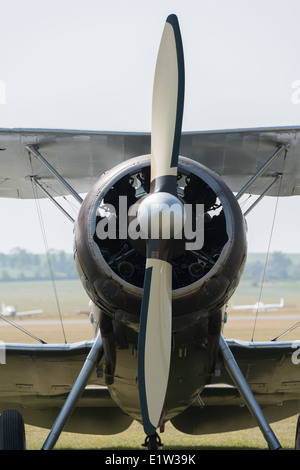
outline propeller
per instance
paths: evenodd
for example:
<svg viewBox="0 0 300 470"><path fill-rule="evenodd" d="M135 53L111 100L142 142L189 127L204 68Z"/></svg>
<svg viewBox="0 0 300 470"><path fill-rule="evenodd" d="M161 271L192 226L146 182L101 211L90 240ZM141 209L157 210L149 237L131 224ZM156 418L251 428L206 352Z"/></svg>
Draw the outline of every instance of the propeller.
<svg viewBox="0 0 300 470"><path fill-rule="evenodd" d="M164 405L169 375L171 351L172 321L172 243L183 227L184 211L183 205L177 196L177 172L184 99L184 63L182 43L178 21L176 15L170 15L166 21L159 49L154 80L152 111L151 154L151 181L150 190L138 207L137 218L142 231L146 231L146 266L141 309L138 351L138 380L142 418L145 433L150 436L156 433Z"/></svg>

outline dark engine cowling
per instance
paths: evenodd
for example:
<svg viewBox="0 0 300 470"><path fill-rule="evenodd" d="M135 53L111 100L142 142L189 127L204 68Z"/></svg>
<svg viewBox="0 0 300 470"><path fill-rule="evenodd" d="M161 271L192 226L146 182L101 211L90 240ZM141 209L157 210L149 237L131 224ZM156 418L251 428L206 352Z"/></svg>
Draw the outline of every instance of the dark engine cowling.
<svg viewBox="0 0 300 470"><path fill-rule="evenodd" d="M126 196L128 208L149 192L150 182L150 156L143 156L126 161L104 174L88 193L81 207L75 228L74 254L77 268L83 284L91 300L103 311L112 316L116 309L138 315L140 311L143 289L145 258L142 247L137 245L126 235L128 220L118 212L120 196ZM202 165L188 158L180 157L177 177L178 197L186 204L204 204L204 244L201 249L185 250L173 259L172 313L175 317L203 310L214 311L223 307L231 296L238 284L246 258L246 245L245 222L239 206L232 192L216 174ZM106 239L97 237L97 225L101 219L115 217L116 237L111 237L109 232ZM115 216L106 210L113 206L117 212Z"/></svg>

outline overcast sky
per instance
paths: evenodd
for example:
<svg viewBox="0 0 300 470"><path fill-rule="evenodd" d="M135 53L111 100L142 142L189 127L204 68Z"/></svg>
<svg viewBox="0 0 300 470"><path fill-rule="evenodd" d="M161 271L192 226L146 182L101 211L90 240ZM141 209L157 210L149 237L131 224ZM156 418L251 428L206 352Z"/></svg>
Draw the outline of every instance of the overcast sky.
<svg viewBox="0 0 300 470"><path fill-rule="evenodd" d="M1 4L0 55L0 128L25 127L79 129L113 131L150 131L152 90L156 57L166 17L172 12L178 15L184 44L186 79L184 130L229 129L234 128L300 125L300 104L292 98L300 76L300 33L299 29L300 1L256 0L249 2L237 0L187 0L115 1L87 0L16 1ZM0 252L7 252L14 247L19 246L35 252L44 252L44 246L34 201L17 201L2 199L0 203L1 219ZM279 200L276 222L270 251L300 252L299 197ZM249 252L267 251L276 200L267 198L248 218L249 236ZM43 201L42 206L50 247L72 252L72 224L48 201Z"/></svg>

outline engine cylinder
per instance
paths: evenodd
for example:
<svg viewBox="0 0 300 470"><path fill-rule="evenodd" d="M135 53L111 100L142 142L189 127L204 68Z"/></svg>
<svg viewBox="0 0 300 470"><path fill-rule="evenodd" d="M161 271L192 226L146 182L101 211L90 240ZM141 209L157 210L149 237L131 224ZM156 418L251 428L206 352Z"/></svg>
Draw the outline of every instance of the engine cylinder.
<svg viewBox="0 0 300 470"><path fill-rule="evenodd" d="M150 185L150 156L143 156L126 161L104 174L90 190L82 204L74 229L74 254L77 268L83 284L92 301L107 313L113 315L116 310L122 310L129 313L139 315L142 297L145 262L145 240L141 239L133 242L128 235L128 223L133 223L129 208L135 207L139 200L148 194ZM174 317L203 310L214 311L224 306L236 288L246 259L246 237L245 222L239 206L231 191L218 175L202 165L188 158L180 157L178 169L178 197L185 204L189 205L194 215L196 204L202 204L204 215L204 246L193 248L193 242L188 249L178 251L172 262L173 268L172 310Z"/></svg>

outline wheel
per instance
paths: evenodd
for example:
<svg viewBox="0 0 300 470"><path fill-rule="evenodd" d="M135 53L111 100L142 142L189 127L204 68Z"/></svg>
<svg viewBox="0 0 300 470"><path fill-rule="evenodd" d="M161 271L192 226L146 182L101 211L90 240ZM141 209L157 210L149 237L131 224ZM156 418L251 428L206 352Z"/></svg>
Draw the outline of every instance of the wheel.
<svg viewBox="0 0 300 470"><path fill-rule="evenodd" d="M21 414L16 410L5 410L0 417L0 450L26 450L25 431L24 422Z"/></svg>
<svg viewBox="0 0 300 470"><path fill-rule="evenodd" d="M151 435L148 435L145 440L144 444L142 444L143 447L147 447L148 450L158 450L158 448L163 446L163 445L159 436L156 432L155 434Z"/></svg>
<svg viewBox="0 0 300 470"><path fill-rule="evenodd" d="M148 450L158 450L158 442L155 435L151 436L149 436L148 446Z"/></svg>

